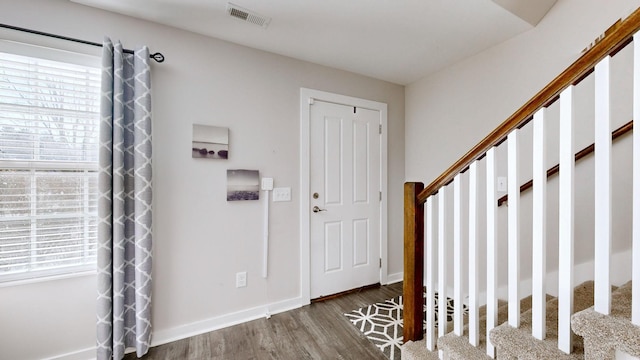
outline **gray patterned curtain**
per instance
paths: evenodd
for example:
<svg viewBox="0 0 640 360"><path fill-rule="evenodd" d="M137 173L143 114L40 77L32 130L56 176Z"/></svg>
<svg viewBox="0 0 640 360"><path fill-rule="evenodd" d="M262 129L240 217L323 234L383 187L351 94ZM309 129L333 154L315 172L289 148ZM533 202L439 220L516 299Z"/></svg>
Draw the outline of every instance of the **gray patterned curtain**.
<svg viewBox="0 0 640 360"><path fill-rule="evenodd" d="M103 60L98 187L100 195L98 202L98 292L97 315L97 359L122 359L126 348L134 346L139 357L148 351L151 335L151 300L152 224L151 147L151 112L149 50L145 47L132 54L125 54L119 41L114 44L107 38L104 43Z"/></svg>

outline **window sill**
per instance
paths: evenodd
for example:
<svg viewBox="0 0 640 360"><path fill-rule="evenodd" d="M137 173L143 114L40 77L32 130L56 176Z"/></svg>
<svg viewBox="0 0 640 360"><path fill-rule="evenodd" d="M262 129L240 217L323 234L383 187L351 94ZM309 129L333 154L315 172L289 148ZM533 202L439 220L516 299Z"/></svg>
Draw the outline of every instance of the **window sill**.
<svg viewBox="0 0 640 360"><path fill-rule="evenodd" d="M16 280L12 280L4 282L0 282L0 288L16 286L32 284L37 283L48 282L67 279L92 276L97 276L97 270L84 270L86 271L81 271L70 273L32 278Z"/></svg>

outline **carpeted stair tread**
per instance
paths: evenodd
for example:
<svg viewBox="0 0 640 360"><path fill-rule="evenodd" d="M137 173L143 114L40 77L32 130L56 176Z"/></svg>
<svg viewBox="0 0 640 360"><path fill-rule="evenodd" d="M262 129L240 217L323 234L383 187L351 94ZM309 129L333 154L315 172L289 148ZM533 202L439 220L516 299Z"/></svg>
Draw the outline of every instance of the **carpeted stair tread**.
<svg viewBox="0 0 640 360"><path fill-rule="evenodd" d="M574 315L571 322L573 331L584 338L585 346L585 359L614 359L616 349L636 357L640 357L640 327L633 325L630 320L631 316L632 285L629 281L611 294L611 316L603 315L594 311L593 306Z"/></svg>
<svg viewBox="0 0 640 360"><path fill-rule="evenodd" d="M418 341L410 341L404 344L401 348L402 360L425 360L423 359L434 360L439 359L437 350L433 352L428 351L426 347L426 338ZM480 334L480 340L483 344L485 340L486 314L486 306L479 307ZM501 312L501 308L504 307L506 313L507 302L499 300L499 315ZM443 338L438 339L437 346L443 346L448 340ZM451 333L445 337L452 335L450 340L456 343L459 341L454 338L458 338L458 337ZM460 338L468 345L468 336ZM452 331L452 322L448 322L448 330ZM464 328L464 332L468 335L468 324ZM466 313L464 319L466 325L468 322L468 317ZM465 347L465 343L459 346Z"/></svg>
<svg viewBox="0 0 640 360"><path fill-rule="evenodd" d="M515 330L506 323L508 316L508 303L499 301L498 316L498 325L491 333L491 341L496 345L498 358L513 359L584 359L610 359L599 353L591 357L585 357L583 340L581 336L574 335L574 353L567 355L557 349L557 299L547 295L547 338L541 342L531 336L532 319L531 304L531 297L521 300L521 327ZM630 322L631 283L616 290L613 286L612 301L612 315L605 326L606 330L591 333L597 338L602 337L602 331L609 331L625 338L624 345L617 345L611 349L617 349L634 356L640 356L640 327L633 326ZM490 359L485 353L486 345L486 325L485 306L480 309L479 328L479 347L472 347L468 341L468 324L464 328L465 336L456 336L451 332L438 339L438 347L445 350L447 359ZM571 319L574 328L578 322L603 321L603 316L592 311L594 287L591 280L576 287L574 291L574 310L577 314ZM402 360L425 359L438 359L438 352L427 352L425 340L409 342L402 347ZM581 330L573 330L582 335ZM465 323L469 320L465 317Z"/></svg>
<svg viewBox="0 0 640 360"><path fill-rule="evenodd" d="M574 352L570 354L565 354L557 348L558 320L558 298L553 298L547 302L546 315L546 338L542 340L535 339L531 334L532 324L532 313L530 309L522 313L520 327L516 329L512 327L507 323L501 325L492 330L490 336L492 343L498 348L498 357L509 359L583 359L583 342L582 338L574 335ZM574 288L574 312L581 311L593 305L593 296L594 290L593 281L588 281Z"/></svg>
<svg viewBox="0 0 640 360"><path fill-rule="evenodd" d="M401 360L439 360L438 350L432 352L427 350L426 345L426 339L415 341L409 341L405 343L401 346Z"/></svg>
<svg viewBox="0 0 640 360"><path fill-rule="evenodd" d="M439 339L439 344L445 351L447 359L457 360L478 359L491 359L486 354L486 319L484 306L480 312L479 325L479 335L477 347L472 346L469 342L468 324L464 329L464 335L460 336L450 333ZM498 325L508 320L508 303L499 299L498 316ZM521 300L521 309L525 310L531 307L531 297Z"/></svg>
<svg viewBox="0 0 640 360"><path fill-rule="evenodd" d="M468 325L464 326L463 336L458 336L451 332L444 336L438 339L438 343L445 351L447 359L457 360L472 359L490 359L486 354L486 307L482 306L482 316L479 317L479 323L478 346L474 347L469 342L469 336ZM498 314L498 324L507 320L508 314L508 302L499 299Z"/></svg>

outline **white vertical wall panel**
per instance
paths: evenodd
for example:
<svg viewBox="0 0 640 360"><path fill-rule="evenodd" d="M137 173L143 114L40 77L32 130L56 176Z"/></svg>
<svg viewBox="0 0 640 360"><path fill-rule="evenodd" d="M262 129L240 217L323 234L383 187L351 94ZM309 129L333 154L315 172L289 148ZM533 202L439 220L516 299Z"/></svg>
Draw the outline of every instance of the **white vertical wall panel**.
<svg viewBox="0 0 640 360"><path fill-rule="evenodd" d="M454 324L454 333L459 336L463 336L463 273L462 252L461 209L462 205L461 190L461 175L459 172L454 178L453 184L454 190L454 224L453 235L454 257L454 292L453 296L454 304L454 314L453 318Z"/></svg>
<svg viewBox="0 0 640 360"><path fill-rule="evenodd" d="M594 260L595 272L594 285L595 289L594 302L594 310L602 314L609 315L611 308L611 299L610 260L611 256L612 218L611 196L612 192L611 183L612 174L611 157L611 149L612 145L611 134L610 87L610 63L611 57L607 56L595 66L595 205L594 232L595 244L595 256Z"/></svg>
<svg viewBox="0 0 640 360"><path fill-rule="evenodd" d="M570 86L560 94L560 118L559 155L560 163L559 186L559 249L558 254L559 258L558 301L558 348L565 353L571 353L573 347L570 323L570 318L573 312L574 244L574 180L575 165L573 148L574 140L574 132L573 128L574 118L573 106L574 86Z"/></svg>
<svg viewBox="0 0 640 360"><path fill-rule="evenodd" d="M533 176L532 249L532 335L539 340L543 340L546 336L546 213L547 171L545 162L546 156L545 115L546 109L543 108L536 112L533 121Z"/></svg>
<svg viewBox="0 0 640 360"><path fill-rule="evenodd" d="M438 200L439 200L438 206L439 210L438 217L438 300L438 337L444 336L447 332L447 321L442 319L447 319L447 251L446 216L446 208L447 204L446 187L439 188ZM439 352L442 356L442 351Z"/></svg>
<svg viewBox="0 0 640 360"><path fill-rule="evenodd" d="M637 285L632 287L632 320L633 324L640 326L640 284L640 254L640 131L634 129L633 134L633 213L632 217L633 221L632 240L632 282ZM634 46L633 103L633 111L634 127L636 119L640 119L640 33L635 33L633 45Z"/></svg>
<svg viewBox="0 0 640 360"><path fill-rule="evenodd" d="M468 239L469 245L468 249L469 255L469 266L468 270L469 288L469 298L468 302L469 320L469 341L471 345L477 347L479 343L479 320L478 311L479 313L478 298L479 293L478 288L479 274L478 263L478 228L477 224L478 214L478 180L477 161L474 161L469 168L469 235Z"/></svg>
<svg viewBox="0 0 640 360"><path fill-rule="evenodd" d="M436 262L434 237L433 206L434 196L429 196L426 201L425 222L425 250L424 264L426 292L426 297L425 301L426 309L426 346L429 351L434 351L436 343L435 320L435 262Z"/></svg>
<svg viewBox="0 0 640 360"><path fill-rule="evenodd" d="M520 326L520 234L520 195L519 172L519 130L515 128L508 136L507 142L508 154L508 257L508 321L510 326L517 328Z"/></svg>
<svg viewBox="0 0 640 360"><path fill-rule="evenodd" d="M497 319L498 317L497 310L497 209L496 174L496 159L495 148L493 147L487 151L486 156L486 210L487 224L486 228L487 240L487 294L486 317L486 354L492 358L496 355L495 347L491 342L489 335L491 330L497 325Z"/></svg>

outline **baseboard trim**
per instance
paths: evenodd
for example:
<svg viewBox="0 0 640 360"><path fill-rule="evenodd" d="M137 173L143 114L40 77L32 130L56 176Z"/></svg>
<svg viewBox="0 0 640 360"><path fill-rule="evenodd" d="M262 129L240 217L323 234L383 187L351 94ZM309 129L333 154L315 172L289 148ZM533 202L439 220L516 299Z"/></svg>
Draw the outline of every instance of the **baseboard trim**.
<svg viewBox="0 0 640 360"><path fill-rule="evenodd" d="M254 307L248 309L211 318L187 324L164 330L158 330L153 333L151 345L152 347L164 344L224 328L276 314L302 307L302 299L299 297ZM92 347L51 357L46 358L43 360L90 360L96 358L96 348ZM125 353L135 352L135 349L127 349Z"/></svg>
<svg viewBox="0 0 640 360"><path fill-rule="evenodd" d="M96 348L94 347L84 349L64 354L46 358L43 360L88 360L96 358Z"/></svg>
<svg viewBox="0 0 640 360"><path fill-rule="evenodd" d="M195 322L167 329L155 331L152 337L151 346L156 346L198 335L239 324L302 307L303 306L302 299L299 297L254 307L233 313L226 314Z"/></svg>
<svg viewBox="0 0 640 360"><path fill-rule="evenodd" d="M387 276L387 280L385 284L382 285L388 285L403 281L403 272L397 272L399 273L390 274Z"/></svg>

